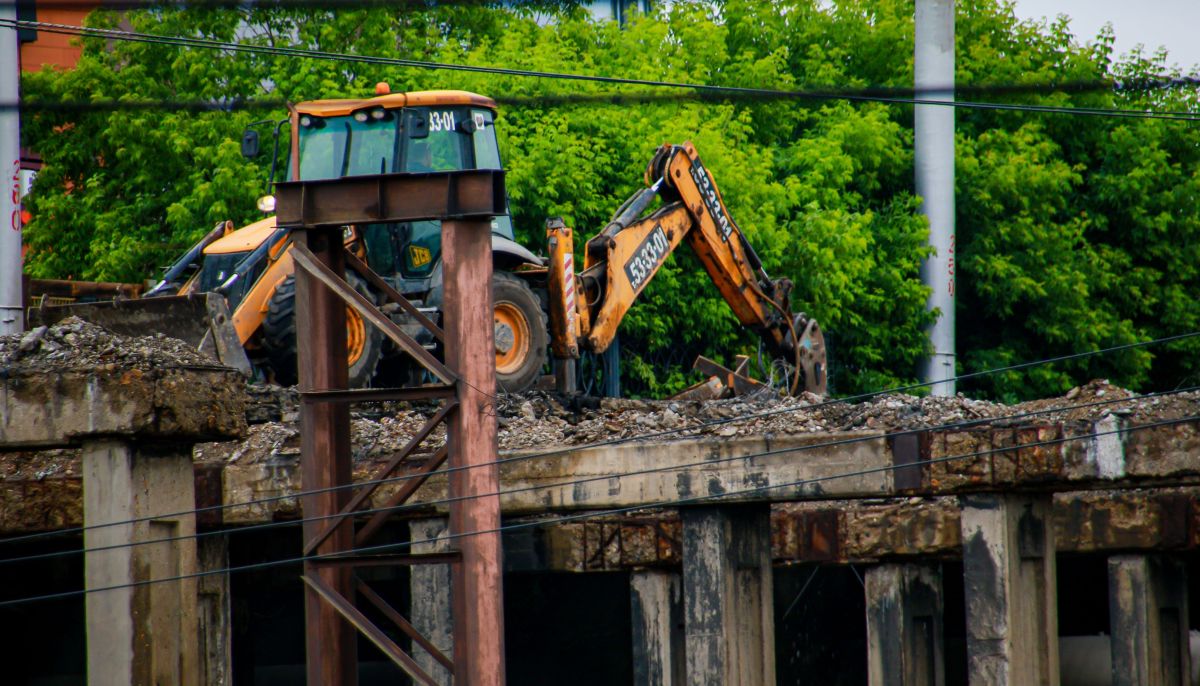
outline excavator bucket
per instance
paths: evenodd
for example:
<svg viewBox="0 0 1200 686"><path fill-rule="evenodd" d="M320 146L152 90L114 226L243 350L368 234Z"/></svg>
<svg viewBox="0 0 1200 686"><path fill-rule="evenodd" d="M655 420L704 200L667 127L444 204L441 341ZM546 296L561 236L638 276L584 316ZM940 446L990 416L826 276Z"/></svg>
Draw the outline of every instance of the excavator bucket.
<svg viewBox="0 0 1200 686"><path fill-rule="evenodd" d="M219 294L203 293L194 295L146 298L93 303L35 307L28 311L29 327L51 325L67 317L74 316L104 328L116 334L138 336L156 332L182 340L213 359L217 363L236 369L249 378L254 372L232 324L225 299Z"/></svg>

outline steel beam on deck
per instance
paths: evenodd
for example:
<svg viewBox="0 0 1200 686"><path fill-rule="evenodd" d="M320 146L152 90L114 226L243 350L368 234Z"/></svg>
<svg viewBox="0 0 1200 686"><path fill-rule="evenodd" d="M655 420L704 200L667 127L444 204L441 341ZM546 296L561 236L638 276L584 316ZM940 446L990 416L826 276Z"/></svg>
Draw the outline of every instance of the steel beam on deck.
<svg viewBox="0 0 1200 686"><path fill-rule="evenodd" d="M490 222L492 217L506 213L504 172L499 170L464 170L432 173L395 173L312 181L285 182L276 184L277 225L282 228L338 227L353 224L451 219L473 219Z"/></svg>

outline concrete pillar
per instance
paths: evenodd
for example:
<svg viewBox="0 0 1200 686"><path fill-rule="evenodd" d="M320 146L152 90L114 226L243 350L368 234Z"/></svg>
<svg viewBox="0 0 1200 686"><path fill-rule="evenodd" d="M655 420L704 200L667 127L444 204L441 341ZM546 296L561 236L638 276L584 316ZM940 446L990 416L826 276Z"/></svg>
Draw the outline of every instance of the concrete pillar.
<svg viewBox="0 0 1200 686"><path fill-rule="evenodd" d="M232 622L231 599L228 573L206 575L198 578L200 655L201 663L201 682L207 686L229 686L232 682L231 633ZM199 568L203 571L213 571L229 568L228 538L223 535L210 536L197 539L197 553Z"/></svg>
<svg viewBox="0 0 1200 686"><path fill-rule="evenodd" d="M198 686L202 683L200 667L197 579L191 578L88 593L86 597L87 669L89 686L132 686L146 684L175 684ZM151 517L156 513L185 512L195 507L193 468L189 445L162 452L120 441L100 440L85 442L82 452L85 526ZM85 588L98 589L194 573L198 569L195 538L85 553ZM195 534L194 514L84 530L84 550Z"/></svg>
<svg viewBox="0 0 1200 686"><path fill-rule="evenodd" d="M969 683L973 685L1004 686L1059 685L1055 548L1053 527L1049 521L1051 498L1047 495L1029 496L988 494L965 496L961 499L968 670Z"/></svg>
<svg viewBox="0 0 1200 686"><path fill-rule="evenodd" d="M692 686L752 686L775 683L773 603L769 507L757 505L687 507L681 510L683 537L682 543L687 683Z"/></svg>
<svg viewBox="0 0 1200 686"><path fill-rule="evenodd" d="M681 575L676 571L656 570L634 571L630 578L634 686L683 686L686 680L683 625L684 625Z"/></svg>
<svg viewBox="0 0 1200 686"><path fill-rule="evenodd" d="M453 655L453 618L451 600L451 574L450 565L423 564L410 566L411 603L409 620L415 629L446 655ZM446 518L423 519L409 521L410 539L413 553L443 552L450 549L450 542L446 537L449 523ZM438 684L449 686L452 682L450 673L426 651L414 644L411 652L421 669L434 678Z"/></svg>
<svg viewBox="0 0 1200 686"><path fill-rule="evenodd" d="M866 599L869 686L945 686L943 650L943 609L941 571L925 565L909 564L882 564L867 570L864 583Z"/></svg>
<svg viewBox="0 0 1200 686"><path fill-rule="evenodd" d="M1186 570L1181 562L1164 556L1142 555L1122 555L1109 558L1109 601L1111 632L1112 680L1113 686L1187 686L1190 674L1189 625Z"/></svg>

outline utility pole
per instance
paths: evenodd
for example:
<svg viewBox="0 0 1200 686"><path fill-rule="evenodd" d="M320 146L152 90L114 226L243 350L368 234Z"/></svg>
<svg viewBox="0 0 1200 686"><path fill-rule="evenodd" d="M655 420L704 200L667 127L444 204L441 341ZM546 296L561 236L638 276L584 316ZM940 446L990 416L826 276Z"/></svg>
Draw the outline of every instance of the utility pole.
<svg viewBox="0 0 1200 686"><path fill-rule="evenodd" d="M923 382L932 384L931 393L938 396L951 396L955 394L955 224L955 174L954 107L949 105L915 105L914 139L916 192L922 199L922 211L928 218L930 229L929 244L937 252L922 263L921 280L932 289L927 308L940 311L939 317L928 330L933 352L922 365L921 376ZM914 78L916 91L921 99L954 102L955 0L916 0L915 22Z"/></svg>
<svg viewBox="0 0 1200 686"><path fill-rule="evenodd" d="M20 149L19 108L0 109L0 163L3 176L0 191L0 335L19 333L24 330L24 318L22 289ZM20 71L18 29L11 25L0 27L0 104L18 103ZM12 22L17 19L15 2L0 4L0 21Z"/></svg>

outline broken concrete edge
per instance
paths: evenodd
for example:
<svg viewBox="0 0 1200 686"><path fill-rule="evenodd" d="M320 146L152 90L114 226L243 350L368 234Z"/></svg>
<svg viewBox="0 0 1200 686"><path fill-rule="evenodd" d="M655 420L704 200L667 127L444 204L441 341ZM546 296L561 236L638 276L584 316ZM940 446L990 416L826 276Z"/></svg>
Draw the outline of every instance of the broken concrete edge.
<svg viewBox="0 0 1200 686"><path fill-rule="evenodd" d="M68 370L55 373L9 369L0 381L0 452L7 451L76 446L87 440L108 439L170 442L180 444L238 439L246 434L245 406L246 402L245 381L236 371L221 368L165 367L147 370L130 366L91 370Z"/></svg>

